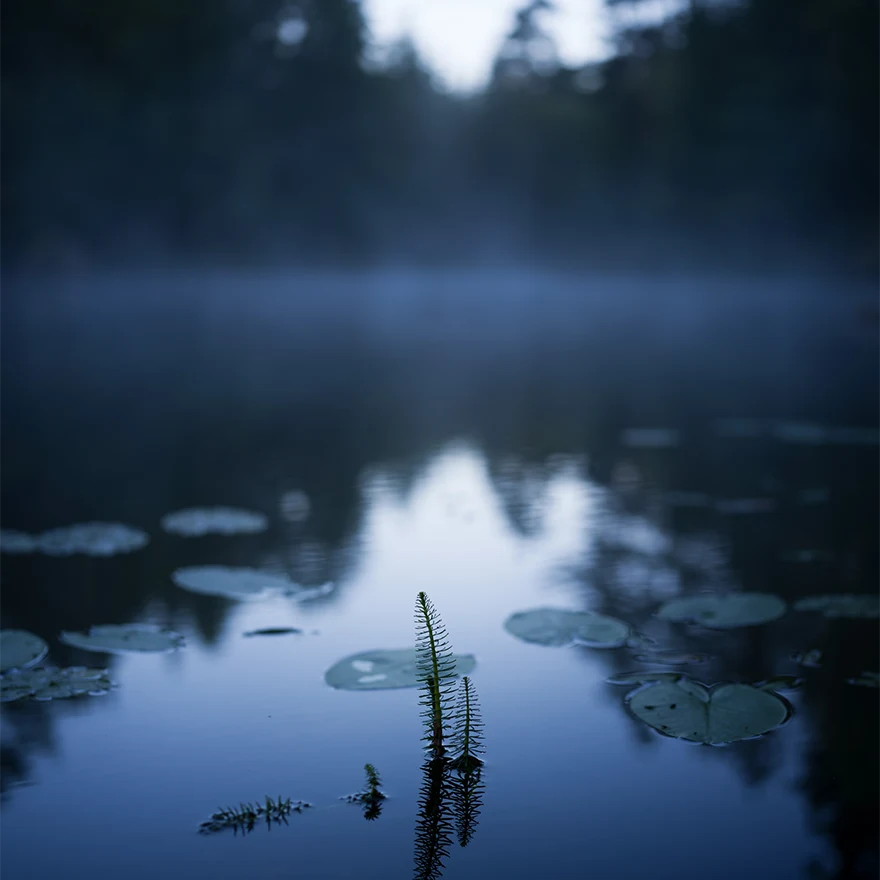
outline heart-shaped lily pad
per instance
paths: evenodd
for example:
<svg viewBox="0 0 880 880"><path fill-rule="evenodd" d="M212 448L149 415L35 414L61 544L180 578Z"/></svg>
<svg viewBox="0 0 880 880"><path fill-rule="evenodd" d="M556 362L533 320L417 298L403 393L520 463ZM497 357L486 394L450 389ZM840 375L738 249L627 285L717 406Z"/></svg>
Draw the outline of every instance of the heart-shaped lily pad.
<svg viewBox="0 0 880 880"><path fill-rule="evenodd" d="M38 537L27 533L16 530L0 529L0 552L14 554L27 554L35 552L39 546L39 542Z"/></svg>
<svg viewBox="0 0 880 880"><path fill-rule="evenodd" d="M130 653L170 652L183 646L184 640L180 634L147 624L129 624L127 625L110 625L94 626L86 633L63 631L58 638L62 643L85 650L117 654Z"/></svg>
<svg viewBox="0 0 880 880"><path fill-rule="evenodd" d="M725 629L757 625L778 619L786 613L786 603L776 595L754 592L745 592L720 595L706 594L672 600L663 604L657 614L660 619L675 622L695 622L709 628Z"/></svg>
<svg viewBox="0 0 880 880"><path fill-rule="evenodd" d="M175 570L170 577L177 586L194 593L224 597L239 600L260 600L283 594L295 594L299 586L284 575L263 572L255 569L209 565L186 567Z"/></svg>
<svg viewBox="0 0 880 880"><path fill-rule="evenodd" d="M869 594L837 594L835 595L820 595L804 598L794 603L794 609L798 611L821 611L826 618L861 618L868 619L880 617L880 596Z"/></svg>
<svg viewBox="0 0 880 880"><path fill-rule="evenodd" d="M105 669L90 669L83 667L70 667L68 668L44 668L23 670L7 673L0 677L0 702L7 702L27 698L43 701L68 698L83 695L101 695L107 693L114 685Z"/></svg>
<svg viewBox="0 0 880 880"><path fill-rule="evenodd" d="M231 535L238 534L252 534L262 532L268 528L268 518L263 514L230 507L212 507L210 508L189 508L168 514L161 519L161 526L165 531L182 536L191 537L213 534Z"/></svg>
<svg viewBox="0 0 880 880"><path fill-rule="evenodd" d="M325 682L335 689L348 690L367 690L390 689L418 687L421 682L416 661L416 653L414 649L391 649L366 651L344 658L333 665L325 674ZM469 675L476 666L476 658L471 654L457 655L452 656L455 667L455 676Z"/></svg>
<svg viewBox="0 0 880 880"><path fill-rule="evenodd" d="M577 643L597 648L613 648L624 644L630 633L630 627L622 621L597 613L543 608L513 614L504 622L504 628L515 637L527 642L549 646L563 646Z"/></svg>
<svg viewBox="0 0 880 880"><path fill-rule="evenodd" d="M776 693L744 684L719 684L708 687L687 678L682 678L677 681L661 681L650 683L628 695L625 701L633 715L667 736L707 744L718 745L759 736L779 727L790 717L792 710L790 704Z"/></svg>
<svg viewBox="0 0 880 880"><path fill-rule="evenodd" d="M53 529L43 533L38 537L39 551L51 556L68 556L76 554L105 557L135 551L147 545L149 537L145 532L120 523L91 522L72 526Z"/></svg>
<svg viewBox="0 0 880 880"><path fill-rule="evenodd" d="M22 630L10 629L0 631L0 673L12 669L22 669L34 665L44 658L48 651L48 645L44 640L30 632Z"/></svg>

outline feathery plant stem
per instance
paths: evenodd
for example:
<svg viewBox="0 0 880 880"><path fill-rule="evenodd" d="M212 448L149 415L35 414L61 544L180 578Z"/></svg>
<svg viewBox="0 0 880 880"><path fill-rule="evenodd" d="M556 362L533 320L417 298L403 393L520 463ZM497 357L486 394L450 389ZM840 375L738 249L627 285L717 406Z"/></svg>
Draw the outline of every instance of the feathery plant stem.
<svg viewBox="0 0 880 880"><path fill-rule="evenodd" d="M435 758L441 758L445 752L444 736L448 727L452 700L451 686L455 676L455 664L446 630L435 608L425 593L421 591L417 596L415 612L416 632L416 661L423 688L420 703L425 709L422 714L425 721L427 742Z"/></svg>

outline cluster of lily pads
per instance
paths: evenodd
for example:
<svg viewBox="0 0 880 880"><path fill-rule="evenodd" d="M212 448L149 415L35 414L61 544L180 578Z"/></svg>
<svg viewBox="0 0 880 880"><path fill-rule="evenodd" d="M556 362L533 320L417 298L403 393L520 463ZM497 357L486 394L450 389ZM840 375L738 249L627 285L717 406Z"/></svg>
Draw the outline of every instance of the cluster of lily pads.
<svg viewBox="0 0 880 880"><path fill-rule="evenodd" d="M106 670L81 667L60 668L36 666L48 655L48 643L28 631L11 629L0 632L0 702L29 698L43 700L107 693L113 685ZM144 549L151 539L146 532L121 523L93 521L33 534L15 530L0 530L0 552L15 554L39 553L58 557L78 554L102 558ZM262 599L282 594L303 602L330 593L334 587L331 583L311 588L302 587L286 576L245 568L208 565L179 568L171 574L174 584L191 592L240 600ZM178 633L147 624L94 625L86 632L61 632L59 642L83 650L112 654L174 651L184 646L184 638ZM266 515L231 507L187 508L167 515L160 520L163 531L183 537L198 537L210 534L228 535L257 533L269 528ZM301 521L308 513L308 500L303 493L291 493L282 500L282 515L292 521ZM257 635L276 631L256 631L247 635Z"/></svg>
<svg viewBox="0 0 880 880"><path fill-rule="evenodd" d="M798 686L798 679L785 675L758 684L720 683L708 686L679 672L638 671L609 678L609 683L636 686L624 699L629 711L636 717L664 735L701 743L717 745L760 736L784 724L793 711L790 704L779 692ZM504 622L505 629L520 640L542 646L581 645L594 648L615 648L627 646L637 650L636 659L656 665L672 665L702 662L704 656L654 648L646 635L634 633L624 621L598 613L547 608L514 613ZM724 630L765 624L779 619L788 611L786 603L776 595L757 592L706 594L669 600L659 608L656 617L669 622L697 624L705 628ZM807 597L793 604L796 611L818 611L830 618L880 618L880 596L843 594ZM848 682L861 686L878 687L878 673L866 672ZM808 665L806 654L802 664Z"/></svg>

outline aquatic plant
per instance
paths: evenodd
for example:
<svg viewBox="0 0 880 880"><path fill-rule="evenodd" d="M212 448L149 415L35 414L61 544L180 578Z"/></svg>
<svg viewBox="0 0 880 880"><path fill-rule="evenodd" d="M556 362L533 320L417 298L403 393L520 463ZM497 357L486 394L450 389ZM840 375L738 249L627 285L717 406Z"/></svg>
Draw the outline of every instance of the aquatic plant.
<svg viewBox="0 0 880 880"><path fill-rule="evenodd" d="M261 820L271 827L272 822L287 824L287 817L293 812L299 813L312 806L308 803L279 797L276 801L267 795L264 803L242 803L235 807L229 807L216 811L211 818L199 826L199 833L212 834L231 828L236 835L239 831L244 835L252 831L256 823Z"/></svg>
<svg viewBox="0 0 880 880"><path fill-rule="evenodd" d="M465 676L460 681L452 717L451 751L454 756L450 762L452 768L466 773L481 766L483 762L479 756L483 753L483 727L476 692L469 677Z"/></svg>
<svg viewBox="0 0 880 880"><path fill-rule="evenodd" d="M380 790L381 782L378 772L373 764L367 763L364 767L366 778L366 784L363 790L355 794L345 796L343 799L350 803L357 803L364 806L364 818L370 821L378 818L381 813L381 803L387 796Z"/></svg>
<svg viewBox="0 0 880 880"><path fill-rule="evenodd" d="M477 822L482 806L482 796L484 789L481 766L481 762L459 773L452 781L452 798L454 810L455 828L456 834L459 844L462 848L466 847L471 840L476 830Z"/></svg>
<svg viewBox="0 0 880 880"><path fill-rule="evenodd" d="M445 753L444 739L449 730L450 716L453 706L452 683L455 677L455 663L446 629L431 601L424 592L418 592L415 610L416 636L416 667L422 684L419 702L423 708L422 717L425 724L425 739L434 758L442 758Z"/></svg>
<svg viewBox="0 0 880 880"><path fill-rule="evenodd" d="M415 880L437 880L441 875L452 844L454 825L452 778L449 763L441 758L431 758L422 765L422 784L419 796L419 808L415 836L414 859L415 866L414 875Z"/></svg>

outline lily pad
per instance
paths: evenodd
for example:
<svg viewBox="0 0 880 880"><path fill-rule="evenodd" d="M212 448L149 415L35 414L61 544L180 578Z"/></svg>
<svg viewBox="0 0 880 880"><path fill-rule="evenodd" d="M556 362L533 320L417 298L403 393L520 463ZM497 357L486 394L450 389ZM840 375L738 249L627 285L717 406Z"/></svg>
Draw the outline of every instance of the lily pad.
<svg viewBox="0 0 880 880"><path fill-rule="evenodd" d="M640 662L662 665L678 665L701 664L706 662L709 658L706 654L691 652L671 650L660 650L652 651L648 650L634 655L634 659Z"/></svg>
<svg viewBox="0 0 880 880"><path fill-rule="evenodd" d="M279 505L282 518L289 522L297 523L305 521L310 514L311 506L308 496L303 492L297 490L285 493L281 498Z"/></svg>
<svg viewBox="0 0 880 880"><path fill-rule="evenodd" d="M183 646L184 642L183 636L175 632L144 624L130 624L126 625L110 625L94 626L86 633L63 631L58 638L62 643L84 650L118 654L129 653L159 653L173 651Z"/></svg>
<svg viewBox="0 0 880 880"><path fill-rule="evenodd" d="M420 679L416 662L416 651L409 649L374 650L359 653L345 658L334 664L325 674L325 682L335 689L348 690L371 690L419 687ZM455 667L455 676L469 675L476 666L476 658L470 654L457 654L452 657Z"/></svg>
<svg viewBox="0 0 880 880"><path fill-rule="evenodd" d="M880 687L880 674L872 671L863 671L860 676L847 679L847 683L858 686L872 688L876 688Z"/></svg>
<svg viewBox="0 0 880 880"><path fill-rule="evenodd" d="M300 629L291 627L269 627L250 631L243 633L244 637L265 636L273 636L291 634L299 634L303 632Z"/></svg>
<svg viewBox="0 0 880 880"><path fill-rule="evenodd" d="M671 600L661 607L657 615L661 619L674 622L695 622L708 628L726 629L757 625L775 620L785 615L786 603L776 595L754 592L744 592L721 595L707 594Z"/></svg>
<svg viewBox="0 0 880 880"><path fill-rule="evenodd" d="M44 640L30 632L22 630L10 629L0 631L0 673L12 669L21 669L32 666L44 658L48 651L48 645Z"/></svg>
<svg viewBox="0 0 880 880"><path fill-rule="evenodd" d="M106 669L91 669L83 667L69 667L67 668L40 668L9 672L0 677L0 702L7 702L27 698L32 698L38 701L69 698L82 695L101 695L107 693L114 685Z"/></svg>
<svg viewBox="0 0 880 880"><path fill-rule="evenodd" d="M627 704L633 715L665 735L705 744L718 745L760 736L780 726L791 716L791 705L776 693L744 684L719 684L709 687L684 677L677 681L661 681L648 684L626 696Z"/></svg>
<svg viewBox="0 0 880 880"><path fill-rule="evenodd" d="M40 551L51 556L68 556L76 554L105 557L135 551L147 545L149 537L145 532L123 524L103 522L90 522L81 524L49 530L41 534L38 539Z"/></svg>
<svg viewBox="0 0 880 880"><path fill-rule="evenodd" d="M630 627L622 621L597 613L544 608L512 614L504 623L504 628L515 637L527 642L549 646L562 646L577 643L597 648L614 648L625 644L630 633Z"/></svg>
<svg viewBox="0 0 880 880"><path fill-rule="evenodd" d="M38 537L27 533L16 530L0 529L0 552L14 554L27 554L35 552L39 546L39 542Z"/></svg>
<svg viewBox="0 0 880 880"><path fill-rule="evenodd" d="M772 678L754 685L756 687L763 690L774 691L780 691L793 690L801 687L805 680L797 676L787 675L779 675Z"/></svg>
<svg viewBox="0 0 880 880"><path fill-rule="evenodd" d="M616 674L606 679L607 684L622 685L642 684L660 682L664 681L669 682L676 682L685 677L682 673L674 672L638 671Z"/></svg>
<svg viewBox="0 0 880 880"><path fill-rule="evenodd" d="M624 431L621 438L623 445L633 448L669 448L679 446L680 436L678 430L665 428L632 428Z"/></svg>
<svg viewBox="0 0 880 880"><path fill-rule="evenodd" d="M870 619L880 617L880 596L869 594L830 594L828 595L818 595L804 598L794 603L794 609L798 611L820 611L828 618L857 618Z"/></svg>
<svg viewBox="0 0 880 880"><path fill-rule="evenodd" d="M239 600L259 600L282 594L297 592L298 586L284 575L262 572L255 569L209 565L186 567L175 570L170 577L177 586L194 593L224 597Z"/></svg>
<svg viewBox="0 0 880 880"><path fill-rule="evenodd" d="M233 535L238 534L252 534L264 531L268 528L268 520L265 515L240 509L220 506L208 508L188 508L168 514L161 519L161 526L167 532L187 537L203 536L209 534Z"/></svg>

